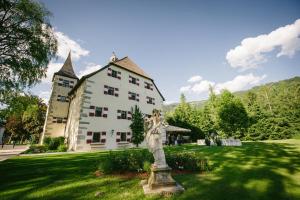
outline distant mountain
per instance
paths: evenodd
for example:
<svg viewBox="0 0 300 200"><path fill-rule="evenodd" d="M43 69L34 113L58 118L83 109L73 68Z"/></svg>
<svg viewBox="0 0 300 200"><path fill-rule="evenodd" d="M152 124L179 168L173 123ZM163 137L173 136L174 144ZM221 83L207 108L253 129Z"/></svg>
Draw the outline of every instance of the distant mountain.
<svg viewBox="0 0 300 200"><path fill-rule="evenodd" d="M250 91L256 93L260 93L260 91L264 88L270 88L272 87L274 89L279 88L283 88L283 87L287 88L297 86L294 88L298 88L299 91L300 89L300 77L296 76L296 77L289 79L282 80L275 82L271 82L263 85L257 86L254 87L248 90L240 91L233 93L234 94L237 96L238 96L243 99L248 92ZM168 112L174 110L175 108L179 103L171 103L173 104L165 105L163 107L163 112ZM187 103L189 103L193 106L198 107L200 108L204 106L207 100L202 100L200 101L192 101ZM298 86L299 84L299 88Z"/></svg>

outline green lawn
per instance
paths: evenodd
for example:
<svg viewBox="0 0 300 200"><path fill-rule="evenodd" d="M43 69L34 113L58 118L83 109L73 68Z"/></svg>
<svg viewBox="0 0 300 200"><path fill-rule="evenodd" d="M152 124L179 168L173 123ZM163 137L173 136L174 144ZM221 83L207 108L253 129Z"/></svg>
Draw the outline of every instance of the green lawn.
<svg viewBox="0 0 300 200"><path fill-rule="evenodd" d="M166 151L194 151L208 158L213 168L211 172L199 174L186 174L176 175L173 177L187 189L183 194L166 198L169 199L196 200L217 199L227 200L262 199L278 200L291 199L300 199L300 140L296 139L290 140L261 142L245 142L242 147L200 147L195 145L167 148ZM159 196L145 197L139 182L140 178L127 178L116 176L104 176L97 177L94 175L99 157L106 152L96 152L94 153L85 153L45 156L17 157L0 163L0 199L96 199L127 200L132 199L163 199ZM100 197L95 197L95 192L101 192Z"/></svg>

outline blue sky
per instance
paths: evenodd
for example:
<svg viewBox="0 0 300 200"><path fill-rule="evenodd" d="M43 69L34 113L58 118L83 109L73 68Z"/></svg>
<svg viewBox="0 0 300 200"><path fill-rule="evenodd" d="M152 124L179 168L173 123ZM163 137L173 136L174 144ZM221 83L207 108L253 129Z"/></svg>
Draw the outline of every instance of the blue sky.
<svg viewBox="0 0 300 200"><path fill-rule="evenodd" d="M48 73L49 77L33 88L32 92L46 99L49 95L51 86L50 80L53 72L59 69L67 55L68 50L72 51L74 69L79 76L97 69L106 64L114 50L119 58L128 56L152 76L168 103L178 101L181 92L185 93L188 101L206 99L209 84L213 85L217 93L225 88L233 91L244 90L267 82L280 80L300 75L300 19L300 1L295 0L249 1L193 1L189 0L185 1L123 0L97 1L71 0L43 0L44 5L53 13L51 22L58 37L59 47L58 57L50 62Z"/></svg>

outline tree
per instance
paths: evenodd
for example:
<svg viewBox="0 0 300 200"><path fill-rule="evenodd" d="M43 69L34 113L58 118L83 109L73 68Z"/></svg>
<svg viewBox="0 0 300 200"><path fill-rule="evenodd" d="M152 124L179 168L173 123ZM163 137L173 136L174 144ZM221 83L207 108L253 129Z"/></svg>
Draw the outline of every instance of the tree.
<svg viewBox="0 0 300 200"><path fill-rule="evenodd" d="M218 104L218 120L220 129L224 132L227 137L234 136L239 138L243 137L246 127L247 129L248 123L248 115L244 106L240 99L234 96L233 94L226 90L224 90L221 94Z"/></svg>
<svg viewBox="0 0 300 200"><path fill-rule="evenodd" d="M6 128L5 132L8 137L8 142L12 141L11 140L23 142L25 140L38 141L39 136L42 131L46 113L46 105L42 101L42 100L35 96L27 95L18 95L10 100L7 105L7 107L0 110L0 120L6 122L5 127Z"/></svg>
<svg viewBox="0 0 300 200"><path fill-rule="evenodd" d="M54 36L54 33L49 21L50 12L37 1L29 0L1 0L0 5L0 102L2 102L14 94L23 90L26 86L31 86L39 81L45 74L50 59L55 56L57 49L57 42Z"/></svg>
<svg viewBox="0 0 300 200"><path fill-rule="evenodd" d="M201 118L201 111L195 108L192 108L190 104L186 102L186 100L184 94L181 94L180 99L180 104L175 108L174 112L170 113L167 114L165 120L171 125L178 126L184 128L190 129L191 131L190 135L192 140L196 140L200 138L204 138L203 132L201 130L199 126L199 125Z"/></svg>
<svg viewBox="0 0 300 200"><path fill-rule="evenodd" d="M138 148L138 146L144 139L144 122L143 115L140 110L138 106L136 104L135 107L131 109L132 117L132 122L130 125L130 127L132 131L132 135L131 139L132 143L136 145Z"/></svg>

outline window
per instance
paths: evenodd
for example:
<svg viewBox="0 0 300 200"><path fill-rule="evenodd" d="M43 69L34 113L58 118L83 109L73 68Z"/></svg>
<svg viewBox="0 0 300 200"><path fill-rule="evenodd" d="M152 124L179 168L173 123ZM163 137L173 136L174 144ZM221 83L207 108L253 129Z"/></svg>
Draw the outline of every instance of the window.
<svg viewBox="0 0 300 200"><path fill-rule="evenodd" d="M73 88L74 84L74 81L67 80L65 79L59 78L58 85L64 87L68 87Z"/></svg>
<svg viewBox="0 0 300 200"><path fill-rule="evenodd" d="M67 80L63 80L62 86L65 87L69 87L70 82Z"/></svg>
<svg viewBox="0 0 300 200"><path fill-rule="evenodd" d="M91 104L90 109L89 116L92 117L102 117L107 118L108 110L108 108L106 107L100 107L92 106Z"/></svg>
<svg viewBox="0 0 300 200"><path fill-rule="evenodd" d="M69 100L67 96L63 96L59 95L58 94L57 101L64 102L69 102Z"/></svg>
<svg viewBox="0 0 300 200"><path fill-rule="evenodd" d="M59 117L57 117L56 122L57 123L62 123L63 119Z"/></svg>
<svg viewBox="0 0 300 200"><path fill-rule="evenodd" d="M118 93L117 92L119 91L118 88L111 87L106 85L104 85L104 94L110 95L118 97Z"/></svg>
<svg viewBox="0 0 300 200"><path fill-rule="evenodd" d="M121 79L121 72L114 70L110 68L106 69L108 70L107 73L107 75L118 79Z"/></svg>
<svg viewBox="0 0 300 200"><path fill-rule="evenodd" d="M153 90L153 86L152 88L153 85L147 82L143 82L145 83L145 88L151 90Z"/></svg>
<svg viewBox="0 0 300 200"><path fill-rule="evenodd" d="M110 95L114 95L114 88L110 87L108 89L108 94Z"/></svg>
<svg viewBox="0 0 300 200"><path fill-rule="evenodd" d="M117 78L118 78L117 73L118 75L117 71L113 70L112 71L111 75L112 73L112 77Z"/></svg>
<svg viewBox="0 0 300 200"><path fill-rule="evenodd" d="M121 111L121 119L127 119L127 112L125 111Z"/></svg>
<svg viewBox="0 0 300 200"><path fill-rule="evenodd" d="M147 104L151 104L155 105L154 99L155 101L155 99L151 97L146 97L147 100Z"/></svg>
<svg viewBox="0 0 300 200"><path fill-rule="evenodd" d="M96 107L95 112L95 116L97 117L101 117L102 115L102 108L100 107Z"/></svg>
<svg viewBox="0 0 300 200"><path fill-rule="evenodd" d="M139 79L131 76L129 76L129 83L136 84L134 85L139 85Z"/></svg>
<svg viewBox="0 0 300 200"><path fill-rule="evenodd" d="M139 97L138 99L139 95L139 94L131 92L128 92L129 96L129 98L128 96L129 100L132 100L139 101Z"/></svg>
<svg viewBox="0 0 300 200"><path fill-rule="evenodd" d="M121 137L120 138L122 142L126 142L127 141L126 138L127 133L125 132L121 132Z"/></svg>
<svg viewBox="0 0 300 200"><path fill-rule="evenodd" d="M93 137L92 141L93 143L97 143L100 142L100 137L101 139L100 134L101 136L100 132L95 132L93 133Z"/></svg>
<svg viewBox="0 0 300 200"><path fill-rule="evenodd" d="M67 118L57 117L53 117L53 121L51 122L56 123L66 123L67 122Z"/></svg>

